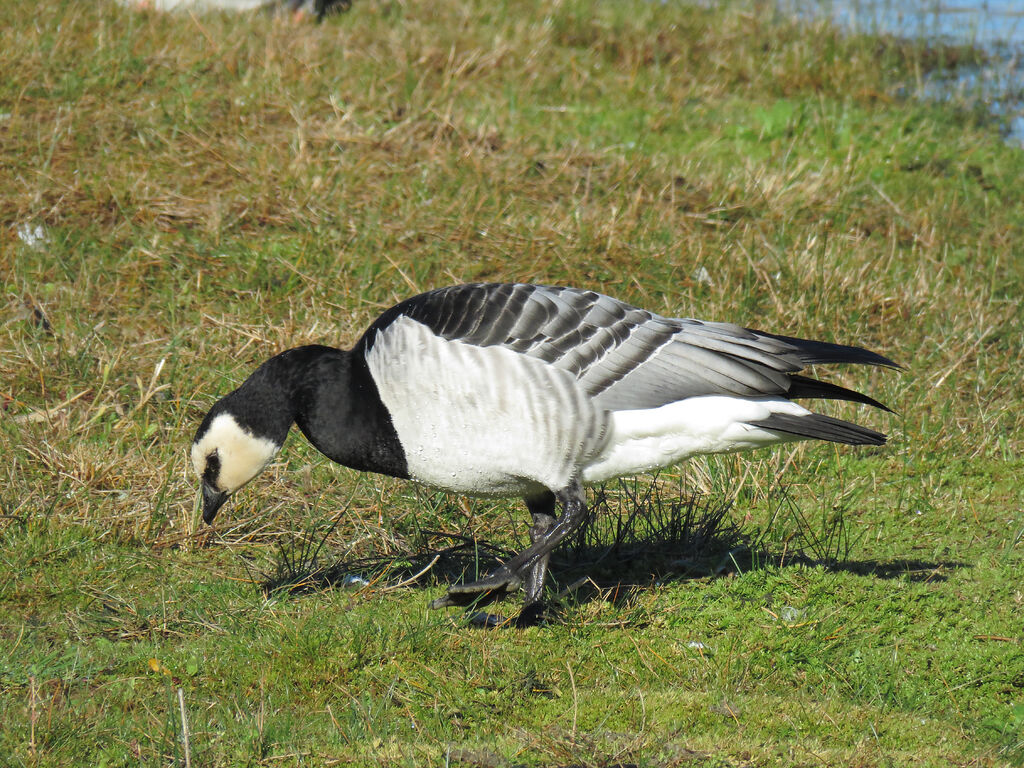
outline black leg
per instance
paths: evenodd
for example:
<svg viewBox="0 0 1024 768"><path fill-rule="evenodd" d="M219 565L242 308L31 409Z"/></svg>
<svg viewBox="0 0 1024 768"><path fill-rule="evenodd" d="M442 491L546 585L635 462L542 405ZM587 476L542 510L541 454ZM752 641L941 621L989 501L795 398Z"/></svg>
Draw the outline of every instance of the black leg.
<svg viewBox="0 0 1024 768"><path fill-rule="evenodd" d="M494 599L517 590L526 581L528 589L527 604L539 596L542 590L545 572L550 552L568 535L578 528L586 518L587 511L582 484L574 479L568 486L552 495L562 507L562 514L551 524L542 518L539 527L537 517L534 518L534 527L539 529L535 540L531 528L531 546L483 578L471 583L451 586L445 596L432 602L430 607L435 608L469 604L488 593L495 593ZM543 507L544 497L537 497L536 506L529 505L532 513L536 508L549 518L551 506Z"/></svg>
<svg viewBox="0 0 1024 768"><path fill-rule="evenodd" d="M546 558L555 547L567 536L579 528L587 517L587 510L583 488L579 480L573 480L568 486L554 494L563 511L543 538L502 566L516 573L523 573L526 568L533 565L539 558Z"/></svg>
<svg viewBox="0 0 1024 768"><path fill-rule="evenodd" d="M531 513L533 524L530 529L531 544L536 545L546 537L556 522L554 511L556 501L554 494L546 491L542 496L525 499L527 507ZM543 590L550 553L544 555L537 558L535 562L526 568L524 588L525 594L524 604L528 606L540 600Z"/></svg>

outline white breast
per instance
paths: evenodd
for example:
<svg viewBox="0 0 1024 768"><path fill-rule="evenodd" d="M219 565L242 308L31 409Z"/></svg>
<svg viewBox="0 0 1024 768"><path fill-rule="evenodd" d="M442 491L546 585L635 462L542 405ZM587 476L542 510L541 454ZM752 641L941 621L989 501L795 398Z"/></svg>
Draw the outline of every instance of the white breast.
<svg viewBox="0 0 1024 768"><path fill-rule="evenodd" d="M378 335L365 358L404 450L410 476L422 482L468 494L528 494L542 488L561 489L605 447L609 413L596 409L570 373L500 346L481 347L437 337L430 329L407 317L400 317Z"/></svg>
<svg viewBox="0 0 1024 768"><path fill-rule="evenodd" d="M786 399L767 398L754 400L725 396L703 396L672 403L653 409L616 411L612 413L610 435L604 451L583 469L583 480L589 483L599 482L619 476L639 474L677 463L697 455L743 451L798 439L778 432L752 426L748 422L757 422L777 412L801 416L811 412Z"/></svg>

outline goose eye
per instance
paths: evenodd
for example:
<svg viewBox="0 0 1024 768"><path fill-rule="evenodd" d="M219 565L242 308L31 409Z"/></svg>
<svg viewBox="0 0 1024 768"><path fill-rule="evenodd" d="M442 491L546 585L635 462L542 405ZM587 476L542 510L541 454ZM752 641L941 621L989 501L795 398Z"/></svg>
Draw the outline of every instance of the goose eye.
<svg viewBox="0 0 1024 768"><path fill-rule="evenodd" d="M206 456L206 464L202 476L205 482L212 486L216 486L216 482L220 472L221 464L218 452L219 451L215 450Z"/></svg>

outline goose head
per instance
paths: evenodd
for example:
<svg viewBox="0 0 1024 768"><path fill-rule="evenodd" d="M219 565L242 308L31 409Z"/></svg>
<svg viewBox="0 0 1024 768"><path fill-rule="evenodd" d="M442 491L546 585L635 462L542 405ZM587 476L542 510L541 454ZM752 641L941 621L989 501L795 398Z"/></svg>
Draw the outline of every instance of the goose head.
<svg viewBox="0 0 1024 768"><path fill-rule="evenodd" d="M202 484L203 518L206 523L211 523L220 508L230 496L260 474L281 449L281 443L247 428L237 414L231 412L222 399L210 412L199 427L191 446L191 459L193 467Z"/></svg>

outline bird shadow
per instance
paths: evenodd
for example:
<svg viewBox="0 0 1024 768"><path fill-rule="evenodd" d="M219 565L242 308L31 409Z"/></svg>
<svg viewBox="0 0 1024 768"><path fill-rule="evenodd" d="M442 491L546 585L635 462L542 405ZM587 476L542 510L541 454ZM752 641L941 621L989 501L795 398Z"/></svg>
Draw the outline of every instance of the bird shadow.
<svg viewBox="0 0 1024 768"><path fill-rule="evenodd" d="M747 532L729 514L732 504L700 493L668 494L658 483L621 479L617 484L598 487L591 498L588 520L552 553L548 600L582 603L600 600L622 605L650 586L699 579L713 579L765 568L810 567L880 579L899 579L912 582L943 582L950 572L968 566L963 562L910 559L851 559L849 533L841 517L814 527L806 518L798 516L796 530L789 535L783 553L776 552L763 530ZM324 532L307 534L279 547L271 568L255 578L265 594L294 594L335 588L426 589L471 580L490 572L527 545L525 541L496 543L460 533L423 529L408 541L404 552L362 557L335 557L325 547L336 522Z"/></svg>

